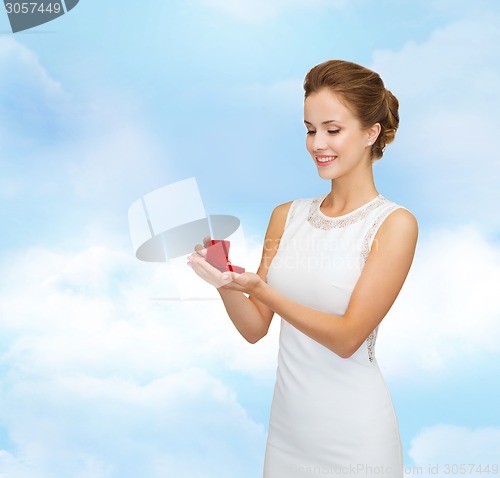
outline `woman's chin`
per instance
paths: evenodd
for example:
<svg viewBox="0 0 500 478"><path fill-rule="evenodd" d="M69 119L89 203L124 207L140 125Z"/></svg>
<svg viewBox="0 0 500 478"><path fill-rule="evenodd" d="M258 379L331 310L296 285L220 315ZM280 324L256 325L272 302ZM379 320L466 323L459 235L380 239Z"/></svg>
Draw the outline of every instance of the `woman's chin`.
<svg viewBox="0 0 500 478"><path fill-rule="evenodd" d="M338 176L337 175L330 171L331 172L328 172L319 168L318 169L318 174L321 179L328 180L334 179Z"/></svg>

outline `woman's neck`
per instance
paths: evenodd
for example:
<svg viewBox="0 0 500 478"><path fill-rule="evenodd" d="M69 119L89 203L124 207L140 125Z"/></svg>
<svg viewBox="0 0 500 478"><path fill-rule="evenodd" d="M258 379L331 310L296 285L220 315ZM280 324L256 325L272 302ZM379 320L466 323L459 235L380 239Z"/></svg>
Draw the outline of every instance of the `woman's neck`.
<svg viewBox="0 0 500 478"><path fill-rule="evenodd" d="M339 178L331 180L331 191L323 202L321 210L331 216L337 216L342 215L356 209L374 198L379 194L374 183L373 174L363 176L365 178Z"/></svg>

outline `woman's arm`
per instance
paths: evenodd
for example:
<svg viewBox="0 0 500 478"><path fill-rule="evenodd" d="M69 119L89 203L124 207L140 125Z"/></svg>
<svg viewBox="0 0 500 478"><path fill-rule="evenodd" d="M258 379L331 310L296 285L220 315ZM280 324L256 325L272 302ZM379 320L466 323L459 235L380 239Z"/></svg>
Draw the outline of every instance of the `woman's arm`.
<svg viewBox="0 0 500 478"><path fill-rule="evenodd" d="M353 291L347 310L342 317L322 312L297 303L278 292L263 282L251 284L253 297L278 314L297 329L344 358L350 357L361 345L382 320L394 302L408 274L414 255L418 233L418 226L415 217L406 209L397 209L389 215L379 228L366 263ZM251 282L242 276L232 275L234 282Z"/></svg>
<svg viewBox="0 0 500 478"><path fill-rule="evenodd" d="M215 272L219 282L211 282L217 289L224 303L225 308L232 322L243 337L250 343L255 343L267 334L273 315L274 311L251 295L246 297L243 290L235 290L227 287L227 282L220 279L221 273L215 270L201 258L205 256L207 250L198 244L195 248L199 256L191 257L196 263L195 271L203 278L208 279L203 275L204 271L213 276ZM257 273L262 283L267 283L267 274L269 266L277 251L291 203L289 202L278 206L273 210L266 233L261 261ZM205 245L210 244L210 238L204 238Z"/></svg>

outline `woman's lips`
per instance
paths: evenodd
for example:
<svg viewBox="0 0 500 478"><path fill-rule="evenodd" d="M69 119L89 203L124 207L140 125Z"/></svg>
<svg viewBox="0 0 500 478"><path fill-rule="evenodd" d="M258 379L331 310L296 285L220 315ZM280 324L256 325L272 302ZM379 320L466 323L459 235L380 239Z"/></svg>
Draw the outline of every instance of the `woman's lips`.
<svg viewBox="0 0 500 478"><path fill-rule="evenodd" d="M315 158L318 166L327 166L333 163L337 157L338 156L316 156Z"/></svg>

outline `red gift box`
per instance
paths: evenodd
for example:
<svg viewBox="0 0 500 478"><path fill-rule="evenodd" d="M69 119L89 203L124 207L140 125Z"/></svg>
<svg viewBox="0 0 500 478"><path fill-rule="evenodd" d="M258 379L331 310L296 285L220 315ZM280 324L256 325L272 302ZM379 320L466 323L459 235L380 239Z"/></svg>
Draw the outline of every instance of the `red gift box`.
<svg viewBox="0 0 500 478"><path fill-rule="evenodd" d="M232 265L228 258L229 253L230 241L222 240L211 240L211 245L207 247L206 259L209 263L220 271L223 272L229 271L239 273L244 273L245 269L241 267Z"/></svg>

